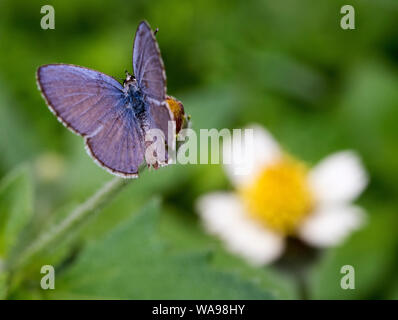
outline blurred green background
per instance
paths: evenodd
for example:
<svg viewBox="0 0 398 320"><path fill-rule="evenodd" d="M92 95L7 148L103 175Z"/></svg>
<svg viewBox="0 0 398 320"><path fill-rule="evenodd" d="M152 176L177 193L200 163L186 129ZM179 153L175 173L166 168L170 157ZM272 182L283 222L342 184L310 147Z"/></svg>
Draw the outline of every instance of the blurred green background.
<svg viewBox="0 0 398 320"><path fill-rule="evenodd" d="M273 0L129 1L102 1L94 0L44 1L0 0L0 152L0 297L9 299L94 298L171 299L175 298L268 299L316 298L333 299L398 299L398 129L398 2L394 0L356 0L351 2L336 0ZM35 73L39 65L50 63L69 63L90 67L123 80L125 68L131 72L131 53L135 29L142 18L160 29L157 37L166 67L169 93L182 100L186 110L192 117L193 128L238 128L253 122L263 124L290 153L312 164L334 151L351 148L360 154L371 177L370 185L358 201L371 216L367 227L354 234L340 247L319 252L303 272L300 253L292 256L288 270L276 267L252 268L224 251L219 241L204 234L194 208L196 197L212 190L232 189L220 165L175 165L156 171L147 171L129 185L99 214L81 228L34 257L26 266L8 273L1 271L1 264L20 252L33 239L112 178L108 173L96 166L84 151L82 139L65 129L48 110L36 86ZM56 290L40 290L40 266L51 263L56 268ZM356 30L340 29L340 8L345 4L352 4L356 11ZM340 267L347 264L356 267L356 290L340 289ZM41 5L52 4L55 9L55 30L40 29Z"/></svg>

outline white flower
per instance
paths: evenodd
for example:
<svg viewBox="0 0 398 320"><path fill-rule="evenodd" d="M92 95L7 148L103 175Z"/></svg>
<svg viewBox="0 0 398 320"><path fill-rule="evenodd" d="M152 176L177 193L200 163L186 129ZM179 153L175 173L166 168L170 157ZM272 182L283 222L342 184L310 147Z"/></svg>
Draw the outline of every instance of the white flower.
<svg viewBox="0 0 398 320"><path fill-rule="evenodd" d="M339 244L353 231L357 229L364 223L366 216L362 209L351 204L365 188L369 179L358 157L351 151L339 152L329 156L316 166L310 170L302 163L284 153L270 134L264 129L258 126L253 126L253 141L236 149L235 147L242 142L234 137L224 143L224 159L226 172L236 189L234 193L219 192L203 196L198 200L197 207L205 228L210 233L216 235L222 240L229 251L242 257L255 266L267 264L278 258L283 252L286 236L292 235L315 247L327 247ZM246 163L248 171L242 174L242 164Z"/></svg>

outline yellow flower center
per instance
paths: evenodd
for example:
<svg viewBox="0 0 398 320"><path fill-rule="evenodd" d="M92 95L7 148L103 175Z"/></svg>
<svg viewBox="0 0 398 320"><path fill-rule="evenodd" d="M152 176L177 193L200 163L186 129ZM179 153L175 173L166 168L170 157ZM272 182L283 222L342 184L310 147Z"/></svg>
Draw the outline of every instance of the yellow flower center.
<svg viewBox="0 0 398 320"><path fill-rule="evenodd" d="M250 215L268 227L280 233L287 235L294 234L297 227L310 212L313 205L313 198L307 182L307 167L300 162L290 158L285 158L267 167L261 171L252 184L241 189L240 193Z"/></svg>

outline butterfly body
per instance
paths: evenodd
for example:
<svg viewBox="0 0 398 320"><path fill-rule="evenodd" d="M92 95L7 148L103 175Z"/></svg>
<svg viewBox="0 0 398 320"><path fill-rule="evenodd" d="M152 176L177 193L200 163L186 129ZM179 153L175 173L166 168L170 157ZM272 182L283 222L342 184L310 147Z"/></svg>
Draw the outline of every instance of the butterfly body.
<svg viewBox="0 0 398 320"><path fill-rule="evenodd" d="M37 80L39 88L50 109L64 125L75 133L84 137L87 151L99 165L116 175L129 178L138 177L138 169L144 161L156 168L160 165L167 164L167 153L163 156L149 162L146 157L146 151L149 144L146 138L149 131L156 128L162 132L163 148L168 144L168 121L174 121L173 114L168 106L166 92L166 79L163 62L154 34L147 23L143 21L138 26L134 41L133 54L133 62L134 76L127 74L123 85L113 78L97 71L75 65L59 64L52 64L41 66L37 72Z"/></svg>
<svg viewBox="0 0 398 320"><path fill-rule="evenodd" d="M124 90L126 98L126 108L131 108L138 120L139 119L148 117L148 113L150 106L140 88L136 80L134 79L124 81Z"/></svg>

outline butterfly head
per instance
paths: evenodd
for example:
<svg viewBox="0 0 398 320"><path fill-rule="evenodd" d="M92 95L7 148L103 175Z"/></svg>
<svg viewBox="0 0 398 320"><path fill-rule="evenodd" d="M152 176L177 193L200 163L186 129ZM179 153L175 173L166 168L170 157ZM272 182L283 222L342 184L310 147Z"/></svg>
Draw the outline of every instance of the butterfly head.
<svg viewBox="0 0 398 320"><path fill-rule="evenodd" d="M125 87L134 83L136 83L136 79L135 78L132 74L128 73L128 71L125 71L126 75L126 77L123 83L123 84Z"/></svg>

